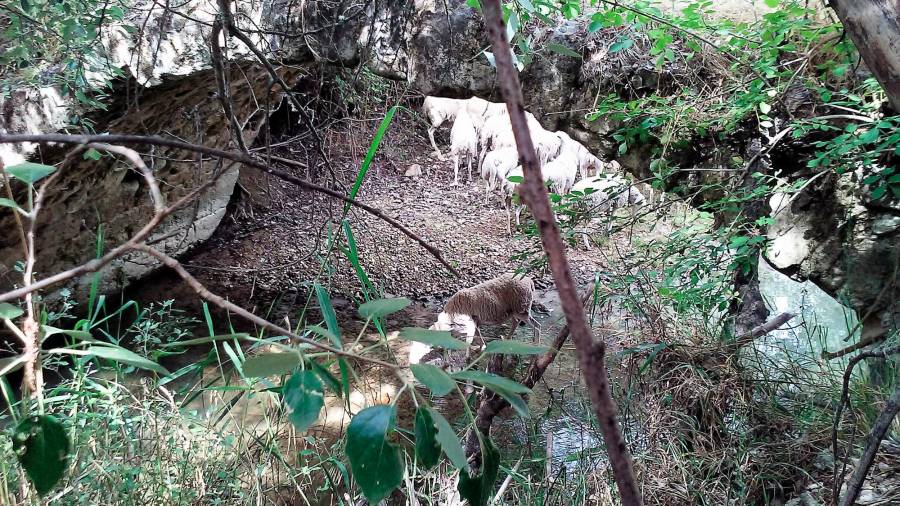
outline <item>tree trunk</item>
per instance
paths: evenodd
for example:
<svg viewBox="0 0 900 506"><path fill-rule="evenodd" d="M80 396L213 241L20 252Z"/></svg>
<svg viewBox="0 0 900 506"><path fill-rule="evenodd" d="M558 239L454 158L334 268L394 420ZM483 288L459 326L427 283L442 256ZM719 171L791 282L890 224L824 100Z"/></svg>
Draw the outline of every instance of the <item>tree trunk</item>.
<svg viewBox="0 0 900 506"><path fill-rule="evenodd" d="M900 112L900 1L894 0L833 0L829 3L840 19L867 66L884 89L894 110Z"/></svg>

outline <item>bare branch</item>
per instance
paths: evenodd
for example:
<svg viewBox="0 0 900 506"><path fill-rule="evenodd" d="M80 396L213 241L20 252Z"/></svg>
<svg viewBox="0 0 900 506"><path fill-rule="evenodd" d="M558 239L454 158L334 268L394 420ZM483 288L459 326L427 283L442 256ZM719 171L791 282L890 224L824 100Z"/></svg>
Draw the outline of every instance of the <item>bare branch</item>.
<svg viewBox="0 0 900 506"><path fill-rule="evenodd" d="M95 135L40 134L5 135L0 134L0 144L26 142L46 143L51 142L70 144L82 144L96 142L116 144L153 145L177 148L239 162L247 166L272 175L280 179L305 189L325 194L361 209L386 222L423 247L454 275L459 276L459 272L443 258L439 250L397 221L379 210L348 197L336 191L305 180L270 166L247 155L193 144L164 137L121 134ZM0 301L8 300L5 294L0 296Z"/></svg>
<svg viewBox="0 0 900 506"><path fill-rule="evenodd" d="M89 143L88 147L113 153L119 154L126 157L141 173L148 186L149 193L154 206L154 213L161 213L165 208L165 200L160 190L152 171L148 168L140 156L137 152L129 148L102 143Z"/></svg>
<svg viewBox="0 0 900 506"><path fill-rule="evenodd" d="M274 324L225 299L209 290L188 272L184 268L177 260L155 249L144 244L137 244L133 248L157 259L164 265L172 269L202 298L259 326L290 338L292 342L308 344L320 350L329 352L338 355L358 359L392 369L398 369L399 366L373 358L361 356L335 348L323 343L301 336L289 330Z"/></svg>
<svg viewBox="0 0 900 506"><path fill-rule="evenodd" d="M527 123L519 80L512 62L499 0L483 0L482 5L489 36L492 42L501 91L506 101L525 179L520 187L525 201L536 221L565 316L567 320L608 453L622 503L627 506L641 505L642 501L632 467L631 458L617 420L615 403L612 398L604 358L606 344L602 341L595 343L577 294L565 253L565 248L554 219Z"/></svg>

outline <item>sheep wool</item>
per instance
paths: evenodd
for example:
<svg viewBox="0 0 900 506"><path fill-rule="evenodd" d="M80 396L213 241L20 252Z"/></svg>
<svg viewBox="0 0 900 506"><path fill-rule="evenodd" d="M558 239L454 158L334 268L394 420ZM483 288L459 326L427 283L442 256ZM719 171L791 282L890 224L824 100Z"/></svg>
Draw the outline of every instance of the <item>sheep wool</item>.
<svg viewBox="0 0 900 506"><path fill-rule="evenodd" d="M505 274L469 288L462 289L451 297L443 309L443 313L450 315L470 315L477 325L495 325L514 319L527 322L530 318L534 295L534 283L530 277Z"/></svg>

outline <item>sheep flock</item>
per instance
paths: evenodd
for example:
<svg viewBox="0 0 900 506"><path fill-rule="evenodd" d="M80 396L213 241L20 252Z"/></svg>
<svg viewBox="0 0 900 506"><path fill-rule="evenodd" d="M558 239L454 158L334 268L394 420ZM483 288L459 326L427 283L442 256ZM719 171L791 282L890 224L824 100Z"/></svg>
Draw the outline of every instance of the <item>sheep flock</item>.
<svg viewBox="0 0 900 506"><path fill-rule="evenodd" d="M443 124L452 121L449 153L454 165L454 185L459 184L459 170L461 162L466 165L468 182L472 183L472 164L477 163L476 172L484 182L485 200L489 200L491 192L498 192L504 208L511 210L522 172L506 104L492 102L476 97L457 99L427 96L423 103L423 111L429 123L428 136L439 159L446 159L437 146L434 134ZM562 131L554 132L546 130L531 113L526 112L529 128L541 168L543 179L553 192L562 195L575 191L598 213L612 213L618 208L645 204L645 197L621 173L621 166L615 161L605 162L591 153L589 149ZM516 224L519 224L520 205L515 207Z"/></svg>

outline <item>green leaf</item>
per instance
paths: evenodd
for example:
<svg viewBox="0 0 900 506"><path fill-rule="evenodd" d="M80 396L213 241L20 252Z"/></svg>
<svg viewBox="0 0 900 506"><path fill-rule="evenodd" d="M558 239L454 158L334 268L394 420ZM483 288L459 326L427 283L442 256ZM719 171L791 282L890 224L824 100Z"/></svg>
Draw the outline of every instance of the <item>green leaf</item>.
<svg viewBox="0 0 900 506"><path fill-rule="evenodd" d="M564 45L556 43L548 43L547 46L548 49L556 53L566 56L577 58L583 57L577 52Z"/></svg>
<svg viewBox="0 0 900 506"><path fill-rule="evenodd" d="M13 439L16 453L21 464L38 493L42 496L51 490L61 479L67 466L70 444L63 426L55 417L48 415L26 417L16 427Z"/></svg>
<svg viewBox="0 0 900 506"><path fill-rule="evenodd" d="M246 377L265 377L285 374L291 372L300 364L301 358L300 354L295 352L274 352L255 355L245 360L241 367Z"/></svg>
<svg viewBox="0 0 900 506"><path fill-rule="evenodd" d="M485 347L484 354L502 354L525 355L536 355L545 353L550 349L545 346L539 346L526 343L519 341L501 339L489 342Z"/></svg>
<svg viewBox="0 0 900 506"><path fill-rule="evenodd" d="M317 297L321 313L325 321L327 329L338 339L331 339L335 346L340 348L341 344L340 337L340 329L338 325L336 314L330 299L330 296L320 284L316 283L314 287Z"/></svg>
<svg viewBox="0 0 900 506"><path fill-rule="evenodd" d="M404 465L398 448L387 441L388 432L394 429L395 410L393 406L378 405L364 409L353 417L347 429L346 447L345 451L354 477L366 498L371 504L376 504L391 493L401 483L404 469Z"/></svg>
<svg viewBox="0 0 900 506"><path fill-rule="evenodd" d="M871 198L874 200L878 200L882 198L886 193L888 189L888 185L883 185L874 189L871 193Z"/></svg>
<svg viewBox="0 0 900 506"><path fill-rule="evenodd" d="M0 198L0 207L8 207L14 209L19 209L19 207L16 203L16 202L10 199L6 198Z"/></svg>
<svg viewBox="0 0 900 506"><path fill-rule="evenodd" d="M85 355L91 355L97 357L156 372L160 374L165 375L169 373L164 367L152 361L126 349L120 347L107 345L89 346L85 351Z"/></svg>
<svg viewBox="0 0 900 506"><path fill-rule="evenodd" d="M470 380L483 385L493 390L499 389L514 393L528 394L530 391L527 387L504 377L482 371L470 370L465 370L452 374L453 378L460 380Z"/></svg>
<svg viewBox="0 0 900 506"><path fill-rule="evenodd" d="M508 175L507 180L514 183L520 183L524 182L524 178L523 176L519 176L513 175L514 176L509 176Z"/></svg>
<svg viewBox="0 0 900 506"><path fill-rule="evenodd" d="M24 314L24 310L18 307L3 301L0 305L0 319L14 319Z"/></svg>
<svg viewBox="0 0 900 506"><path fill-rule="evenodd" d="M42 327L44 331L44 339L57 334L64 334L84 342L93 342L100 343L100 341L95 340L90 332L75 330L61 329L47 325L43 325Z"/></svg>
<svg viewBox="0 0 900 506"><path fill-rule="evenodd" d="M23 162L23 163L8 167L6 170L11 176L30 185L51 174L56 171L56 167L30 162Z"/></svg>
<svg viewBox="0 0 900 506"><path fill-rule="evenodd" d="M530 414L527 402L519 394L511 392L505 389L496 387L491 387L491 390L495 392L509 403L518 414L524 418L529 418Z"/></svg>
<svg viewBox="0 0 900 506"><path fill-rule="evenodd" d="M324 392L322 384L314 372L309 370L295 372L283 386L282 391L285 403L292 410L289 419L298 431L304 431L318 419L320 412L324 405Z"/></svg>
<svg viewBox="0 0 900 506"><path fill-rule="evenodd" d="M366 318L382 317L394 313L403 309L411 303L410 299L402 298L395 298L391 299L376 299L363 304L359 307L359 314Z"/></svg>
<svg viewBox="0 0 900 506"><path fill-rule="evenodd" d="M472 506L486 506L493 495L494 484L499 474L500 454L489 438L483 438L482 457L482 466L479 474L472 478L465 469L460 472L458 490L462 498L467 499Z"/></svg>
<svg viewBox="0 0 900 506"><path fill-rule="evenodd" d="M438 432L436 437L441 447L453 466L459 469L467 469L468 465L462 445L454 430L444 416L432 407L428 408Z"/></svg>
<svg viewBox="0 0 900 506"><path fill-rule="evenodd" d="M326 338L336 346L334 347L341 348L341 341L339 337L328 329L321 327L317 325L311 325L305 329Z"/></svg>
<svg viewBox="0 0 900 506"><path fill-rule="evenodd" d="M366 155L361 165L353 185L348 195L349 199L355 199L377 151L390 125L395 114L400 107L399 105L395 105L388 110L368 148ZM349 210L351 205L348 201L344 207L343 212L345 217Z"/></svg>
<svg viewBox="0 0 900 506"><path fill-rule="evenodd" d="M411 364L410 368L417 381L426 386L435 395L440 397L449 394L455 387L455 381L441 369L435 366L427 364Z"/></svg>
<svg viewBox="0 0 900 506"><path fill-rule="evenodd" d="M337 396L342 396L343 390L340 381L335 378L328 369L314 360L310 360L309 363L311 367L320 378L323 381L327 384L328 388L332 390Z"/></svg>
<svg viewBox="0 0 900 506"><path fill-rule="evenodd" d="M462 350L467 349L469 345L465 342L452 337L450 331L442 331L422 329L420 328L406 327L401 330L399 334L401 338L406 340L420 342L434 347L438 347L450 350Z"/></svg>
<svg viewBox="0 0 900 506"><path fill-rule="evenodd" d="M436 438L437 434L437 430L431 414L428 408L424 406L421 406L416 410L414 428L415 444L415 453L419 462L423 469L427 470L436 465L440 457L441 448Z"/></svg>
<svg viewBox="0 0 900 506"><path fill-rule="evenodd" d="M631 47L634 43L633 39L627 37L623 37L610 46L609 52L614 53L622 51L627 49Z"/></svg>

